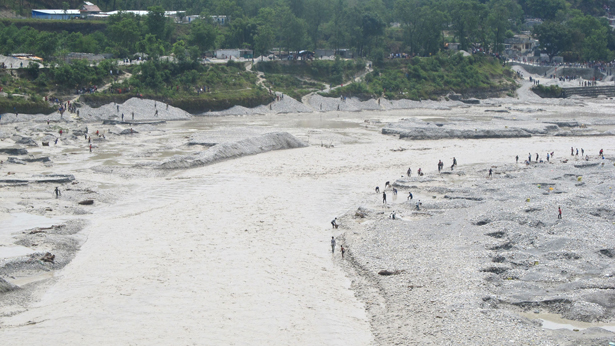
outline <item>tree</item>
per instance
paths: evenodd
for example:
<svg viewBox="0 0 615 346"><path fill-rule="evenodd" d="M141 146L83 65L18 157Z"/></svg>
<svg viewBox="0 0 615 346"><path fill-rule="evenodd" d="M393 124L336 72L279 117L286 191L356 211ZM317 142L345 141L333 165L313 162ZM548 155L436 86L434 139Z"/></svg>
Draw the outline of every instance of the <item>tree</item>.
<svg viewBox="0 0 615 346"><path fill-rule="evenodd" d="M68 19L67 14L68 9L70 8L68 3L66 2L62 2L62 9L64 13L64 18L62 19Z"/></svg>
<svg viewBox="0 0 615 346"><path fill-rule="evenodd" d="M137 43L137 47L141 52L145 52L151 59L156 60L162 55L163 55L165 51L163 42L159 40L152 34L147 34L144 39Z"/></svg>
<svg viewBox="0 0 615 346"><path fill-rule="evenodd" d="M449 4L449 14L451 21L451 26L453 30L455 38L457 38L461 46L461 50L468 50L471 44L475 42L479 26L479 22L485 10L485 6L479 3L475 0L452 0Z"/></svg>
<svg viewBox="0 0 615 346"><path fill-rule="evenodd" d="M165 16L165 10L160 6L154 6L148 8L148 13L146 17L146 25L150 34L154 35L157 39L161 40L165 40L168 35L167 24L167 20Z"/></svg>
<svg viewBox="0 0 615 346"><path fill-rule="evenodd" d="M187 48L185 43L183 40L179 40L173 45L173 49L172 50L175 58L180 65L184 64L187 60L187 54L186 56Z"/></svg>
<svg viewBox="0 0 615 346"><path fill-rule="evenodd" d="M110 20L107 29L109 37L117 46L125 48L128 52L133 53L136 45L140 38L140 30L137 18L131 14L118 14L116 19Z"/></svg>
<svg viewBox="0 0 615 346"><path fill-rule="evenodd" d="M526 13L538 18L545 20L555 20L557 16L558 12L565 12L568 8L567 4L565 0L525 0L525 9Z"/></svg>
<svg viewBox="0 0 615 346"><path fill-rule="evenodd" d="M213 48L216 40L217 34L216 28L212 25L210 17L207 15L201 15L201 18L206 18L197 20L191 23L190 28L190 32L188 40L188 44L198 47L199 52L203 53Z"/></svg>
<svg viewBox="0 0 615 346"><path fill-rule="evenodd" d="M533 34L540 42L540 48L548 54L550 59L564 51L568 50L571 45L571 35L568 27L556 22L548 21L534 27Z"/></svg>

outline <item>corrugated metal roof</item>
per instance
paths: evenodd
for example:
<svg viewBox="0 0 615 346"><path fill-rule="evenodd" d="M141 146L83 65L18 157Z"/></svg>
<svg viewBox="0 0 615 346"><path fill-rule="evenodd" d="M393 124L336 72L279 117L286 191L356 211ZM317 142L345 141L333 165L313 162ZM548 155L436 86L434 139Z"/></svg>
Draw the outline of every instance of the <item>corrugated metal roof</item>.
<svg viewBox="0 0 615 346"><path fill-rule="evenodd" d="M36 9L31 11L36 12L47 14L56 15L65 15L63 14L70 15L80 15L80 11L78 10L69 10L65 11L61 9L54 9L50 10L42 9Z"/></svg>

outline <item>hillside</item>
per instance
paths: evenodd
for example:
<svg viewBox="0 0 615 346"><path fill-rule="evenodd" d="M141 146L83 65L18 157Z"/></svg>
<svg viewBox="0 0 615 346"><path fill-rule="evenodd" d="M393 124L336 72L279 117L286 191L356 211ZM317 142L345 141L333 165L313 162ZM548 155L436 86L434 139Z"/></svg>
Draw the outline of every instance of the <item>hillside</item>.
<svg viewBox="0 0 615 346"><path fill-rule="evenodd" d="M428 99L436 99L451 92L459 93L468 96L482 97L513 93L517 86L513 78L513 72L508 68L502 66L500 60L485 56L478 55L465 57L461 54L455 54L451 55L443 53L433 57L406 59L394 59L380 64L359 83L355 83L335 89L328 93L322 95L335 97L344 96L356 96L367 98L385 96L389 99L400 99L404 98L413 100Z"/></svg>

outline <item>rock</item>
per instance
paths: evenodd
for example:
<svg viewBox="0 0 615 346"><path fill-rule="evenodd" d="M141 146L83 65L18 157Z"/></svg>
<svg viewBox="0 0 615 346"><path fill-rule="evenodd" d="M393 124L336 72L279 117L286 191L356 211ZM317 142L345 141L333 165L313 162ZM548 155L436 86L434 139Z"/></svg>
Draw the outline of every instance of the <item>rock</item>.
<svg viewBox="0 0 615 346"><path fill-rule="evenodd" d="M18 287L6 281L2 278L0 276L0 294L4 293L17 289Z"/></svg>
<svg viewBox="0 0 615 346"><path fill-rule="evenodd" d="M41 258L41 262L42 261L50 263L54 263L55 257L55 255L54 255L49 252L48 252Z"/></svg>
<svg viewBox="0 0 615 346"><path fill-rule="evenodd" d="M25 149L23 148L0 148L0 153L3 153L9 155L27 155L28 153L29 152Z"/></svg>
<svg viewBox="0 0 615 346"><path fill-rule="evenodd" d="M24 158L23 161L28 162L50 162L50 161L49 157L36 157L34 158Z"/></svg>
<svg viewBox="0 0 615 346"><path fill-rule="evenodd" d="M75 180L75 179L74 175L70 174L47 174L43 175L35 175L33 180L30 182L39 183L67 183Z"/></svg>
<svg viewBox="0 0 615 346"><path fill-rule="evenodd" d="M581 321L586 322L594 322L600 320L605 313L606 309L602 306L598 304L589 302L582 301L574 302L568 311L564 312L563 317L568 319Z"/></svg>
<svg viewBox="0 0 615 346"><path fill-rule="evenodd" d="M480 100L472 98L468 99L461 99L460 101L467 104L480 104Z"/></svg>
<svg viewBox="0 0 615 346"><path fill-rule="evenodd" d="M580 123L576 121L545 121L545 123L549 123L554 124L560 127L579 127L580 125Z"/></svg>
<svg viewBox="0 0 615 346"><path fill-rule="evenodd" d="M577 168L586 168L598 166L601 163L597 162L583 162L575 164L574 163L574 167Z"/></svg>
<svg viewBox="0 0 615 346"><path fill-rule="evenodd" d="M402 273L403 271L398 270L392 271L386 270L382 270L377 274L384 276L398 275Z"/></svg>
<svg viewBox="0 0 615 346"><path fill-rule="evenodd" d="M94 204L94 200L88 199L89 200L84 200L77 203L80 205L92 205Z"/></svg>
<svg viewBox="0 0 615 346"><path fill-rule="evenodd" d="M118 134L122 135L133 134L137 134L138 132L136 130L132 129L125 129Z"/></svg>
<svg viewBox="0 0 615 346"><path fill-rule="evenodd" d="M7 163L20 164L25 165L26 163L26 162L20 159L13 157L9 157L8 156Z"/></svg>
<svg viewBox="0 0 615 346"><path fill-rule="evenodd" d="M360 207L356 210L355 215L355 217L361 218L365 218L369 213L370 212L366 209L362 207Z"/></svg>
<svg viewBox="0 0 615 346"><path fill-rule="evenodd" d="M14 138L20 136L14 136L13 139L14 139L16 144L19 144L33 147L37 147L38 145L32 138L28 137L21 137L18 139Z"/></svg>

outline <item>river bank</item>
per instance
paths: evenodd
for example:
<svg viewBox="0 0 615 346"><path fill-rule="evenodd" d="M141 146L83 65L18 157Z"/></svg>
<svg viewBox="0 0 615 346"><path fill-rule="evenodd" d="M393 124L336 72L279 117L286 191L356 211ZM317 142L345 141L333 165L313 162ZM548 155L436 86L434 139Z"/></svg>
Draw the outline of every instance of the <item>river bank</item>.
<svg viewBox="0 0 615 346"><path fill-rule="evenodd" d="M30 344L43 338L51 345L109 342L140 344L287 344L372 345L458 343L472 345L509 342L540 345L595 344L612 341L605 330L550 331L523 314L560 313L577 320L592 316L603 323L612 323L611 307L597 308L587 293L610 292L609 257L599 251L613 248L608 239L610 214L587 216L613 205L608 186L613 174L611 100L546 101L533 103L533 99L491 99L488 104L441 108L437 106L411 109L314 112L269 112L231 116L196 117L154 101L107 106L98 112L48 120L45 116L3 117L0 129L0 176L0 221L12 225L0 234L1 278L17 289L0 295L0 336L10 344ZM442 139L410 140L382 133L384 128L408 128L408 121L430 126L500 129L521 122L526 129L547 129L518 138ZM523 166L528 151L543 158L554 150L555 162ZM597 166L574 167L587 161L569 155L570 147L583 148ZM387 206L373 189L389 180L399 193L388 192ZM454 156L460 165L452 172L437 174L438 159L449 166ZM406 197L409 191L423 203L421 212L414 212ZM407 167L422 168L426 175L405 180ZM555 133L589 128L588 136L559 136ZM564 208L564 221L553 220L556 202ZM280 110L292 109L294 101L286 99L277 104ZM287 140L288 147L270 145L275 138ZM330 236L337 238L337 251L331 255ZM360 206L366 210L365 218L353 218ZM27 149L28 154L9 153L2 149ZM44 182L71 174L75 180ZM329 221L337 216L341 227L333 230ZM349 250L343 260L338 250L343 243ZM605 161L595 158L599 149L606 150ZM485 109L506 109L507 114L489 113ZM549 305L555 298L570 301L559 305ZM494 178L487 180L488 168L494 168ZM395 221L387 218L393 210L399 215ZM43 260L47 252L55 256L51 262ZM378 275L384 269L398 275ZM53 195L57 185L62 196Z"/></svg>

